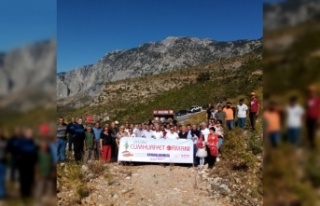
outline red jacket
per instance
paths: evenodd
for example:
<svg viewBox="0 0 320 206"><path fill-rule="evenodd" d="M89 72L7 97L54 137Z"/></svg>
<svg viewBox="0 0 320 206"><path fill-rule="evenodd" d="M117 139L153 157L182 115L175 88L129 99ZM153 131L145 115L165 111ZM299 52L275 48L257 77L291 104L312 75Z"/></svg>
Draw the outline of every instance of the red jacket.
<svg viewBox="0 0 320 206"><path fill-rule="evenodd" d="M208 144L207 144L210 151L210 154L215 157L219 156L218 155L218 138L219 138L217 134L209 134L208 137Z"/></svg>

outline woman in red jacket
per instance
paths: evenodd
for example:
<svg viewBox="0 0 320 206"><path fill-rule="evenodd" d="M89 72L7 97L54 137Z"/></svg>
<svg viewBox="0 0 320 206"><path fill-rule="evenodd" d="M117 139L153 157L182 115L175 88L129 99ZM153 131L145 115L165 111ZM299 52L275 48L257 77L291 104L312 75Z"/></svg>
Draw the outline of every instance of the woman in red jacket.
<svg viewBox="0 0 320 206"><path fill-rule="evenodd" d="M216 161L216 159L218 155L218 138L219 140L218 134L215 133L215 128L213 127L212 126L209 130L210 132L208 136L207 143L206 142L208 153L207 159L208 165L208 169L212 169L213 168Z"/></svg>

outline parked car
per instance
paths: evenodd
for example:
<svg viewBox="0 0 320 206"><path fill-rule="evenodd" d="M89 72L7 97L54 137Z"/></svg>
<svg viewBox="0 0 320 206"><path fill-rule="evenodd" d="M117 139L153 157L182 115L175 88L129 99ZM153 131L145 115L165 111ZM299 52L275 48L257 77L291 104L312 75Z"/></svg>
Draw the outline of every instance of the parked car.
<svg viewBox="0 0 320 206"><path fill-rule="evenodd" d="M189 110L190 113L200 112L202 109L202 107L201 106L193 105L195 106L191 106L191 108Z"/></svg>
<svg viewBox="0 0 320 206"><path fill-rule="evenodd" d="M188 112L188 110L180 110L176 112L176 116L182 116L187 114Z"/></svg>

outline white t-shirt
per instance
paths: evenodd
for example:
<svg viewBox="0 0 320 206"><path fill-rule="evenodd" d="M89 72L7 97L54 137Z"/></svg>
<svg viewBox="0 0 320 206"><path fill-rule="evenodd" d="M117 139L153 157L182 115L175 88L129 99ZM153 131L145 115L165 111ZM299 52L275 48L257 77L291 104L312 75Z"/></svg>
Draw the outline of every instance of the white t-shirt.
<svg viewBox="0 0 320 206"><path fill-rule="evenodd" d="M179 139L179 137L178 133L169 131L169 132L166 133L166 138L171 139Z"/></svg>
<svg viewBox="0 0 320 206"><path fill-rule="evenodd" d="M246 118L246 113L248 109L248 106L244 104L240 105L237 105L238 113L238 118Z"/></svg>
<svg viewBox="0 0 320 206"><path fill-rule="evenodd" d="M292 107L290 106L289 105L286 109L287 119L287 126L293 128L298 128L302 127L302 117L305 111L304 110L300 105L296 105Z"/></svg>
<svg viewBox="0 0 320 206"><path fill-rule="evenodd" d="M204 141L207 142L208 136L210 132L208 128L204 128L206 129L203 129L200 131L204 138Z"/></svg>
<svg viewBox="0 0 320 206"><path fill-rule="evenodd" d="M152 130L146 131L148 130L143 130L143 137L148 138L152 138L153 131Z"/></svg>
<svg viewBox="0 0 320 206"><path fill-rule="evenodd" d="M217 110L215 110L211 112L211 118L215 118L215 114L219 111Z"/></svg>
<svg viewBox="0 0 320 206"><path fill-rule="evenodd" d="M153 137L154 135L155 139L159 139L163 138L163 132L162 131L158 131L157 133L157 131L153 131Z"/></svg>

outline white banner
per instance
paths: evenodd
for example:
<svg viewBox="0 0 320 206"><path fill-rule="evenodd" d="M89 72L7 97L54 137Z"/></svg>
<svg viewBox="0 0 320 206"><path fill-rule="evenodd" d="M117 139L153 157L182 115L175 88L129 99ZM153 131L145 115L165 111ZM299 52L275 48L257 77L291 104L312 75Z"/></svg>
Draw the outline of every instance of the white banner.
<svg viewBox="0 0 320 206"><path fill-rule="evenodd" d="M118 159L119 161L146 162L169 163L188 163L192 164L193 162L194 151L193 144L192 140L188 139L159 139L136 137L124 137L120 139Z"/></svg>

